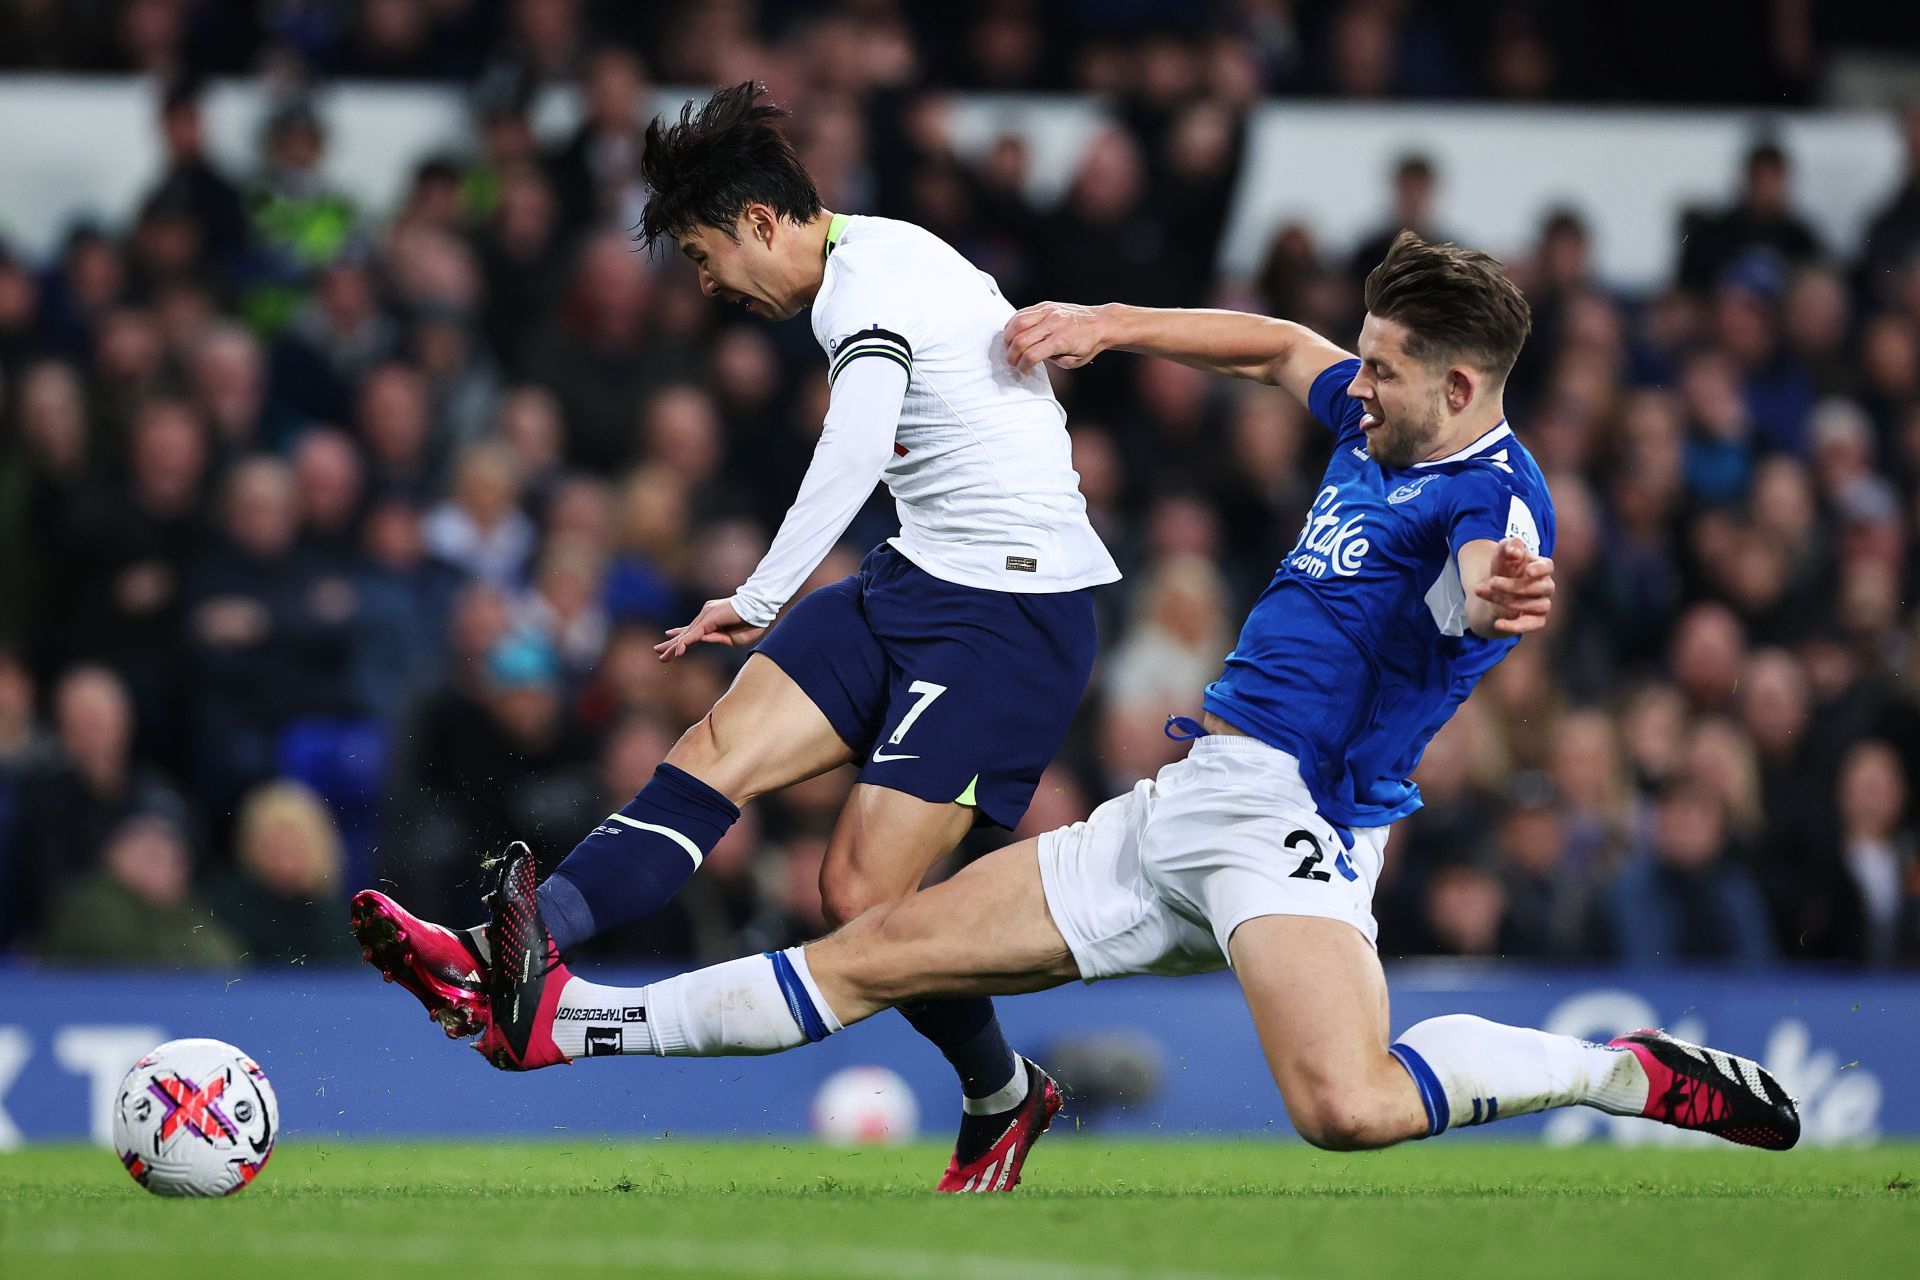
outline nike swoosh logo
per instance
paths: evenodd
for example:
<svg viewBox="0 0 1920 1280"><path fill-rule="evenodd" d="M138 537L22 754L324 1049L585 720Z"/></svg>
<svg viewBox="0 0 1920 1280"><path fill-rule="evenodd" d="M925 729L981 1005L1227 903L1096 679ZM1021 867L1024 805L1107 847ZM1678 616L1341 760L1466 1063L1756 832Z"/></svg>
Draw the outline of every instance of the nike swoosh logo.
<svg viewBox="0 0 1920 1280"><path fill-rule="evenodd" d="M880 763L901 760L909 760L922 758L916 754L883 754L881 750L876 750L870 760L875 763Z"/></svg>

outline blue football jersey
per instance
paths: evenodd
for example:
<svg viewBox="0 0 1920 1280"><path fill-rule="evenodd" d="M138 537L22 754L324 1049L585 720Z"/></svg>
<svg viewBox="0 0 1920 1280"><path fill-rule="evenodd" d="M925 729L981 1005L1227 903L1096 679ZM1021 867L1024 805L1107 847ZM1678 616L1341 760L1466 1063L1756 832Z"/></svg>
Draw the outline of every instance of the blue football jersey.
<svg viewBox="0 0 1920 1280"><path fill-rule="evenodd" d="M1250 612L1221 677L1206 690L1205 708L1251 735L1294 755L1322 814L1339 826L1364 827L1391 823L1420 807L1419 790L1408 779L1433 735L1516 639L1481 639L1469 630L1456 552L1468 542L1519 535L1539 554L1552 555L1555 516L1545 480L1533 459L1504 422L1453 455L1404 469L1385 468L1369 456L1360 423L1364 408L1345 393L1360 364L1348 359L1323 370L1310 390L1309 407L1335 434L1333 455L1296 544Z"/></svg>

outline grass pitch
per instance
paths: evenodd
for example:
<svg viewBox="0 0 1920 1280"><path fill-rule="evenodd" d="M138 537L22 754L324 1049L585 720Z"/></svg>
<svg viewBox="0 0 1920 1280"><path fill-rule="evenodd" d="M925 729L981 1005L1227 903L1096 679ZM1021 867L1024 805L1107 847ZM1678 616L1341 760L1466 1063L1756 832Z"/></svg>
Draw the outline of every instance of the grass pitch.
<svg viewBox="0 0 1920 1280"><path fill-rule="evenodd" d="M285 1144L256 1185L229 1201L164 1201L140 1192L106 1150L37 1149L0 1156L0 1273L10 1278L171 1280L397 1277L406 1280L602 1276L990 1280L1201 1280L1260 1276L1299 1280L1668 1276L1863 1280L1920 1276L1920 1144L1770 1155L1737 1149L1565 1149L1446 1139L1363 1156L1321 1153L1291 1141L1109 1143L1066 1133L1040 1145L1022 1188L1009 1197L936 1197L927 1191L947 1156L944 1146L844 1151L797 1145L608 1140L493 1144Z"/></svg>

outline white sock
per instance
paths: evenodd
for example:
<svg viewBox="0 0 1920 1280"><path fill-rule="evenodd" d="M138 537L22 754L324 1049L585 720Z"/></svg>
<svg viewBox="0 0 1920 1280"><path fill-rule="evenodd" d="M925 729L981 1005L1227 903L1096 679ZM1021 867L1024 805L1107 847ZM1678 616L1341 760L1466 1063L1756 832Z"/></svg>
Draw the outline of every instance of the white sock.
<svg viewBox="0 0 1920 1280"><path fill-rule="evenodd" d="M814 983L802 947L783 952L747 957L680 975L642 988L605 987L573 977L562 992L553 1031L556 1045L569 1057L648 1053L664 1056L734 1056L771 1054L812 1042L842 1028Z"/></svg>
<svg viewBox="0 0 1920 1280"><path fill-rule="evenodd" d="M569 1059L587 1056L656 1053L649 1003L650 987L628 988L605 986L572 976L562 991L551 1034L557 1046Z"/></svg>
<svg viewBox="0 0 1920 1280"><path fill-rule="evenodd" d="M1572 1105L1588 1105L1612 1114L1639 1115L1644 1109L1650 1085L1640 1061L1631 1051L1612 1049L1572 1037L1503 1025L1470 1015L1449 1015L1423 1021L1408 1029L1390 1049L1413 1077L1428 1111L1431 1133Z"/></svg>
<svg viewBox="0 0 1920 1280"><path fill-rule="evenodd" d="M462 931L473 945L485 963L491 964L490 946L486 937L486 925L476 925Z"/></svg>
<svg viewBox="0 0 1920 1280"><path fill-rule="evenodd" d="M963 1097L963 1112L970 1115L995 1115L1011 1110L1024 1102L1029 1092L1029 1074L1026 1062L1016 1057L1016 1068L1010 1082L995 1093L978 1098Z"/></svg>

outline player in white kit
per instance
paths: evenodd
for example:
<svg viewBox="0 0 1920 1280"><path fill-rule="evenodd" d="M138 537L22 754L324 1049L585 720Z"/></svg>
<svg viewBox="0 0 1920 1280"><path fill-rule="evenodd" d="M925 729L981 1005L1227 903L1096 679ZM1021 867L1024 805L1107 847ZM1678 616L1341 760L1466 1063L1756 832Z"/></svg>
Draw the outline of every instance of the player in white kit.
<svg viewBox="0 0 1920 1280"><path fill-rule="evenodd" d="M710 601L657 648L664 662L701 643L757 647L728 691L676 744L645 789L594 829L537 889L556 951L657 910L679 890L750 799L855 761L861 771L827 849L820 885L827 916L837 923L910 893L977 821L1013 828L1066 734L1089 679L1097 646L1092 589L1120 575L1085 514L1061 409L1044 371L1010 365L1000 333L1013 312L993 281L933 234L907 223L826 211L758 86L747 82L649 128L642 172L650 192L641 239L674 242L695 267L704 292L778 321L811 307L813 331L829 358L830 401L820 439L798 495L759 567L731 598ZM498 1061L538 1066L545 1032L526 1016L486 1018L486 1002L514 1007L531 975L494 965L482 930L448 930L413 917L386 895L365 890L354 899L354 930L375 967L413 992L453 1035L487 1031L486 1048ZM902 1011L953 1062L965 1096L960 1137L941 1189L978 1189L984 1167L1015 1170L1061 1101L1053 1080L1009 1048L988 999L912 1001ZM894 494L902 532L868 554L858 573L783 609L844 532L879 480ZM625 1028L596 1037L596 1051L619 1053ZM534 874L523 849L509 860L516 877Z"/></svg>

